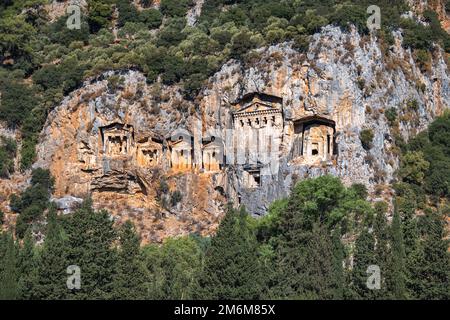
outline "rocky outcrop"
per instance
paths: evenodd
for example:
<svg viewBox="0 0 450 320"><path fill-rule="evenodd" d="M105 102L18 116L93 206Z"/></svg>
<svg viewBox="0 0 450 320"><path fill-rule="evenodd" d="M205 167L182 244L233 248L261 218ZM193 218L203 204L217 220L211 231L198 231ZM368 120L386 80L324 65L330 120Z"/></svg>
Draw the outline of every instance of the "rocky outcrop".
<svg viewBox="0 0 450 320"><path fill-rule="evenodd" d="M201 14L202 7L205 1L206 0L195 0L194 3L194 5L188 10L186 18L187 20L187 24L190 26L194 26Z"/></svg>
<svg viewBox="0 0 450 320"><path fill-rule="evenodd" d="M66 197L51 199L51 201L55 203L57 209L62 211L65 214L71 213L81 205L83 201L83 199L74 197L72 196L64 196Z"/></svg>

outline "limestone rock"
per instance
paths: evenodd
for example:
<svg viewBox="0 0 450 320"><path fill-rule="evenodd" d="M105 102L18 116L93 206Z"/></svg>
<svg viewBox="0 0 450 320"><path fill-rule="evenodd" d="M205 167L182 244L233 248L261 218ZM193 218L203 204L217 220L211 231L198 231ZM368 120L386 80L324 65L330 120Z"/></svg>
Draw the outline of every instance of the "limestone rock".
<svg viewBox="0 0 450 320"><path fill-rule="evenodd" d="M64 197L55 199L51 199L51 201L55 203L58 210L60 210L65 214L71 213L73 210L79 207L83 201L83 199L71 196L66 196Z"/></svg>
<svg viewBox="0 0 450 320"><path fill-rule="evenodd" d="M398 166L398 158L393 147L393 131L383 113L393 107L399 115L399 133L406 139L423 129L449 106L449 73L442 51L437 48L430 71L423 71L415 64L410 51L401 47L401 33L395 33L396 44L383 51L374 36L361 36L354 30L347 33L329 25L313 37L307 53L299 53L287 43L256 50L261 59L251 65L242 66L238 61L230 60L211 78L195 102L184 99L178 86L148 85L143 74L133 70L109 72L85 82L83 86L66 97L49 115L38 145L38 159L34 166L49 168L55 177L55 198L69 195L79 198L91 195L96 207L108 209L119 220L133 219L144 237L144 241L161 241L164 237L197 232L208 235L216 229L227 202L244 206L254 215L264 215L272 201L287 196L295 183L308 177L330 174L340 177L345 184L362 183L368 187L371 198L380 198L379 191L394 179L394 173ZM374 135L370 151L363 148L359 136L362 129L371 129ZM112 75L123 77L123 85L113 90L107 84ZM265 133L266 140L251 132ZM416 107L412 110L407 106L413 101ZM243 103L249 96L253 97L248 104ZM235 117L241 111L243 117Z"/></svg>

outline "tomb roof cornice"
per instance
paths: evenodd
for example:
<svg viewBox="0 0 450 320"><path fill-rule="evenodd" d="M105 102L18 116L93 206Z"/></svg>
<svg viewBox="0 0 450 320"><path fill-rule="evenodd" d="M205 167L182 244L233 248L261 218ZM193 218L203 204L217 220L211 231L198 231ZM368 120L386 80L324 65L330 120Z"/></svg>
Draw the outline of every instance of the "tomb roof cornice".
<svg viewBox="0 0 450 320"><path fill-rule="evenodd" d="M261 110L246 112L248 111L240 111L233 114L234 117L236 118L252 116L258 115L269 114L274 114L281 113L281 110L277 109L270 109L268 110Z"/></svg>

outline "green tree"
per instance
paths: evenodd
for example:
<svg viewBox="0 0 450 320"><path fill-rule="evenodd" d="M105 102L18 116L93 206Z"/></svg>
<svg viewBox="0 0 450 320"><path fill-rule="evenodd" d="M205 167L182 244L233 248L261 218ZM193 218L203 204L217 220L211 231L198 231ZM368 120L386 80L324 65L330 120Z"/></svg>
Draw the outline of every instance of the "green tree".
<svg viewBox="0 0 450 320"><path fill-rule="evenodd" d="M198 287L198 280L201 273L203 258L203 253L197 242L193 237L182 237L181 238L169 239L164 242L162 249L162 253L161 266L164 270L165 283L164 288L164 296L168 299L192 299Z"/></svg>
<svg viewBox="0 0 450 320"><path fill-rule="evenodd" d="M450 295L450 260L448 250L449 245L446 236L445 222L442 213L436 212L430 212L423 221L426 226L423 242L421 246L421 253L417 257L418 260L412 273L415 280L415 285L414 287L417 298L426 300L435 299L449 299Z"/></svg>
<svg viewBox="0 0 450 320"><path fill-rule="evenodd" d="M19 275L18 288L18 294L21 299L29 300L33 298L33 292L35 288L37 277L37 263L36 258L33 238L31 229L28 229L26 233L24 238L23 245L20 249L18 259L18 271Z"/></svg>
<svg viewBox="0 0 450 320"><path fill-rule="evenodd" d="M261 282L263 277L259 263L257 245L255 236L248 227L246 221L246 213L243 208L239 211L229 208L224 218L221 223L216 235L212 238L211 245L206 253L204 270L200 279L200 284L201 290L200 297L211 299L256 299L260 296L262 288Z"/></svg>
<svg viewBox="0 0 450 320"><path fill-rule="evenodd" d="M338 226L333 232L331 242L332 240L333 265L332 282L334 282L333 289L333 299L343 299L345 295L346 286L345 271L343 265L344 261L346 257L344 245L342 244L341 237L341 230Z"/></svg>
<svg viewBox="0 0 450 320"><path fill-rule="evenodd" d="M161 26L162 22L162 15L160 11L156 9L151 8L140 12L139 16L139 20L145 24L149 29L153 29L158 28Z"/></svg>
<svg viewBox="0 0 450 320"><path fill-rule="evenodd" d="M186 14L188 9L192 2L191 0L161 0L160 8L162 13L165 15L172 17L184 17Z"/></svg>
<svg viewBox="0 0 450 320"><path fill-rule="evenodd" d="M16 148L17 150L16 142L11 138L0 136L0 178L8 178L10 174L14 172L14 160L16 156Z"/></svg>
<svg viewBox="0 0 450 320"><path fill-rule="evenodd" d="M155 244L150 244L143 247L142 251L144 258L144 264L147 271L148 280L147 282L148 298L151 299L160 299L158 300L166 299L165 282L166 282L165 273L165 269L162 263L163 257L162 250L159 245Z"/></svg>
<svg viewBox="0 0 450 320"><path fill-rule="evenodd" d="M46 236L42 250L39 255L37 262L37 277L31 298L34 299L50 300L57 299L65 299L69 291L66 284L67 278L66 268L71 264L67 259L67 253L68 249L66 240L64 236L62 228L57 218L55 210L50 210L48 217L48 222Z"/></svg>
<svg viewBox="0 0 450 320"><path fill-rule="evenodd" d="M450 137L450 113L448 111L431 123L428 130L429 134L429 139L433 144L441 147L447 156L450 156L450 148L448 144Z"/></svg>
<svg viewBox="0 0 450 320"><path fill-rule="evenodd" d="M233 35L231 39L231 57L234 58L239 59L247 52L251 49L255 48L257 45L262 43L262 39L258 37L247 28L242 28L239 32Z"/></svg>
<svg viewBox="0 0 450 320"><path fill-rule="evenodd" d="M53 179L47 169L37 168L32 171L31 185L20 194L20 196L12 195L10 199L10 205L12 210L20 213L16 223L16 235L20 238L22 238L29 227L34 221L41 217L43 212L48 206L51 193L53 186Z"/></svg>
<svg viewBox="0 0 450 320"><path fill-rule="evenodd" d="M140 239L131 222L127 221L122 226L119 233L120 247L117 264L117 272L114 276L113 285L113 298L118 299L134 300L147 298L146 275L140 249Z"/></svg>
<svg viewBox="0 0 450 320"><path fill-rule="evenodd" d="M280 218L277 226L279 234L275 242L277 267L277 273L271 293L274 297L297 298L339 298L343 292L339 289L343 286L342 267L343 260L339 236L340 231L335 230L338 234L332 235L332 230L337 228L344 221L345 215L354 210L355 206L349 206L350 198L355 202L354 192L346 190L337 177L323 176L318 178L302 181L296 185L285 207L280 213Z"/></svg>
<svg viewBox="0 0 450 320"><path fill-rule="evenodd" d="M406 277L405 254L405 250L404 245L403 234L401 226L401 218L398 210L394 210L394 214L392 223L391 228L391 244L392 248L391 275L390 282L391 290L392 294L395 299L406 299L405 275Z"/></svg>
<svg viewBox="0 0 450 320"><path fill-rule="evenodd" d="M116 253L112 248L113 243L116 239L116 233L113 227L113 221L107 211L103 210L99 211L95 211L92 207L92 201L88 199L83 203L81 207L65 220L63 225L67 235L69 248L67 258L68 265L77 265L81 270L81 289L72 291L68 298L79 299L106 299L111 298L113 283L113 279L116 268Z"/></svg>
<svg viewBox="0 0 450 320"><path fill-rule="evenodd" d="M374 134L372 129L362 129L359 136L360 137L361 143L364 149L367 150L371 149L373 145Z"/></svg>
<svg viewBox="0 0 450 320"><path fill-rule="evenodd" d="M376 243L375 244L375 259L379 267L381 272L380 276L381 276L380 282L381 288L375 292L377 298L385 299L389 297L389 293L390 265L390 236L389 229L386 216L388 207L386 202L378 201L375 205L376 214L373 229L373 231Z"/></svg>
<svg viewBox="0 0 450 320"><path fill-rule="evenodd" d="M401 162L401 166L399 170L399 174L403 181L415 184L420 185L424 182L425 175L429 167L429 162L424 159L423 153L419 151L420 152L408 152L402 157Z"/></svg>
<svg viewBox="0 0 450 320"><path fill-rule="evenodd" d="M88 0L88 22L91 32L94 33L98 32L102 28L104 28L108 26L110 22L112 14L112 10L111 5L107 0Z"/></svg>
<svg viewBox="0 0 450 320"><path fill-rule="evenodd" d="M338 290L343 287L342 278L340 275L340 268L337 266L339 257L339 247L335 248L338 250L334 255L333 248L333 244L328 230L325 226L315 223L307 241L306 252L306 259L307 263L304 270L304 281L302 281L302 298L327 299L338 298L339 295L343 293Z"/></svg>
<svg viewBox="0 0 450 320"><path fill-rule="evenodd" d="M16 267L16 248L14 242L13 236L9 233L3 232L0 237L0 300L14 300L18 298L17 289L17 275L18 273Z"/></svg>
<svg viewBox="0 0 450 320"><path fill-rule="evenodd" d="M139 13L134 5L135 4L132 4L130 0L117 0L117 6L119 13L118 25L119 27L123 27L127 22L138 22L139 20Z"/></svg>
<svg viewBox="0 0 450 320"><path fill-rule="evenodd" d="M72 42L76 41L80 41L83 43L87 43L89 35L89 27L88 23L84 20L84 15L81 16L81 22L80 29L71 29L67 28L67 24L68 16L66 15L61 17L55 22L48 26L49 30L48 32L50 39L54 42L59 43L65 46L69 46Z"/></svg>
<svg viewBox="0 0 450 320"><path fill-rule="evenodd" d="M38 100L34 88L29 86L30 85L23 84L13 80L10 82L0 83L0 92L2 93L2 97L0 101L0 119L6 121L7 125L13 128L21 125Z"/></svg>
<svg viewBox="0 0 450 320"><path fill-rule="evenodd" d="M3 17L0 20L0 57L11 57L15 59L19 58L21 56L30 56L32 49L29 42L36 36L36 29L31 25L25 21L24 15L11 15L13 16Z"/></svg>
<svg viewBox="0 0 450 320"><path fill-rule="evenodd" d="M366 299L373 299L375 296L375 289L368 289L367 282L369 275L367 271L370 265L378 265L374 251L375 247L375 241L373 233L369 232L368 228L364 227L356 241L353 259L352 280L352 288L355 293L357 298Z"/></svg>

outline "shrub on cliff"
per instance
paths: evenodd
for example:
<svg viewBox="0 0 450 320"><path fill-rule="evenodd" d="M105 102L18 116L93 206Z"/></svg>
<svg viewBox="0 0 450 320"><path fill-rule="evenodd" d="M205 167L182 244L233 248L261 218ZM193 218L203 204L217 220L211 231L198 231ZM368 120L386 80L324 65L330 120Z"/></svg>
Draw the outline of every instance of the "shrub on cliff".
<svg viewBox="0 0 450 320"><path fill-rule="evenodd" d="M412 183L420 185L424 182L425 174L430 166L429 162L425 160L422 152L408 152L402 157L401 164L399 171L399 175L405 182Z"/></svg>
<svg viewBox="0 0 450 320"><path fill-rule="evenodd" d="M172 17L183 17L186 15L188 8L192 5L193 1L191 0L161 0L160 7L162 13L167 16Z"/></svg>
<svg viewBox="0 0 450 320"><path fill-rule="evenodd" d="M141 12L140 12L139 16L139 20L145 24L146 24L149 29L154 29L159 27L162 23L162 15L160 11L156 9L149 9Z"/></svg>
<svg viewBox="0 0 450 320"><path fill-rule="evenodd" d="M342 27L343 29L348 30L351 25L355 25L360 32L366 33L368 32L367 23L367 19L368 15L366 13L366 7L356 5L347 3L340 7L331 17L331 22L336 24Z"/></svg>
<svg viewBox="0 0 450 320"><path fill-rule="evenodd" d="M10 174L14 172L14 160L16 156L16 150L17 148L16 143L13 139L1 136L0 137L0 178L7 178Z"/></svg>
<svg viewBox="0 0 450 320"><path fill-rule="evenodd" d="M88 21L91 33L97 33L101 28L105 28L109 25L113 11L111 5L108 0L88 0Z"/></svg>
<svg viewBox="0 0 450 320"><path fill-rule="evenodd" d="M180 191L179 190L175 190L175 191L171 193L170 198L171 205L174 206L178 204L182 199L182 195Z"/></svg>
<svg viewBox="0 0 450 320"><path fill-rule="evenodd" d="M0 81L0 90L1 94L0 105L0 119L6 122L9 127L16 127L21 125L27 116L36 104L37 101L36 96L36 92L33 87L16 81L8 79L4 82Z"/></svg>
<svg viewBox="0 0 450 320"><path fill-rule="evenodd" d="M395 122L397 119L397 112L395 108L391 107L392 108L387 109L384 114L385 114L386 119L387 119L390 126L392 126Z"/></svg>
<svg viewBox="0 0 450 320"><path fill-rule="evenodd" d="M89 36L89 26L82 15L81 19L81 24L80 29L69 29L66 24L68 19L67 15L61 17L55 22L48 26L48 33L52 42L61 44L65 46L69 46L72 42L76 41L80 41L83 43L87 43Z"/></svg>
<svg viewBox="0 0 450 320"><path fill-rule="evenodd" d="M450 149L448 145L450 126L450 113L445 113L444 115L435 119L430 125L427 131L420 132L417 136L410 140L407 146L408 151L405 155L413 153L420 153L422 157L429 165L427 169L422 170L423 182L423 189L430 195L432 199L436 200L440 197L448 197L450 193ZM412 164L408 167L403 169L402 173L412 169L411 166L417 167L417 164Z"/></svg>
<svg viewBox="0 0 450 320"><path fill-rule="evenodd" d="M49 207L49 201L53 186L53 179L48 170L38 168L32 171L31 185L19 195L13 194L10 199L10 207L15 212L20 213L16 225L16 234L20 239L24 236L26 231L30 224L42 216L42 212Z"/></svg>
<svg viewBox="0 0 450 320"><path fill-rule="evenodd" d="M367 150L371 149L373 145L372 142L373 142L374 134L372 129L363 129L362 131L361 129L360 135L359 135L361 143L364 149Z"/></svg>

